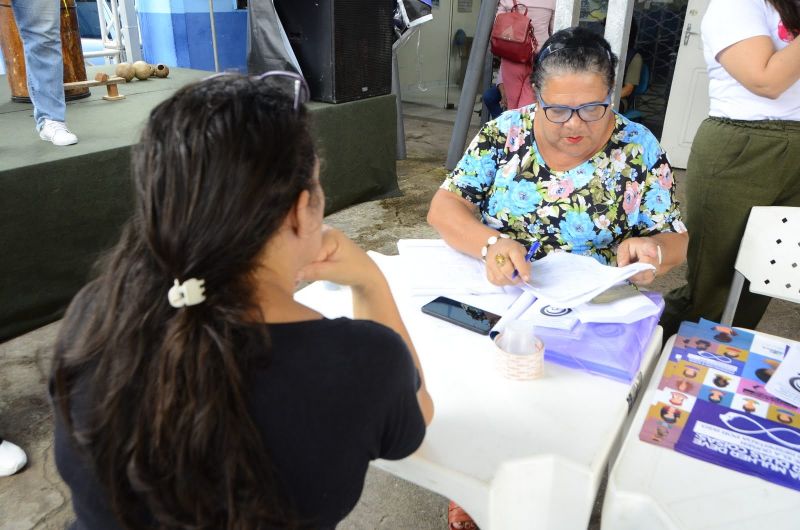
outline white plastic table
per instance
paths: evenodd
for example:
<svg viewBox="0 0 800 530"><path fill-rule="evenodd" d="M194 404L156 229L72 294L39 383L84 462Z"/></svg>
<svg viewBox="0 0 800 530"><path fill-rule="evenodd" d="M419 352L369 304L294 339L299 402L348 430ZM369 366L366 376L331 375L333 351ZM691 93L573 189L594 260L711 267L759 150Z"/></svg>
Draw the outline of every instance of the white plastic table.
<svg viewBox="0 0 800 530"><path fill-rule="evenodd" d="M420 307L435 296L410 296L402 284L399 257L377 256L377 260L388 279L423 366L428 388L435 404L435 417L418 452L400 461L377 461L377 467L454 500L462 506L483 530L575 529L586 528L609 455L618 445L629 408L629 394L638 387L547 363L545 378L522 382L505 379L494 369L490 339L421 313ZM349 288L331 289L319 281L299 291L294 298L330 317L353 315ZM657 327L643 357L643 366L652 364L661 347L662 331ZM480 306L480 298L459 297L462 301Z"/></svg>
<svg viewBox="0 0 800 530"><path fill-rule="evenodd" d="M622 447L609 475L601 519L602 530L728 530L797 530L800 526L800 492L784 487L639 440L639 433L668 359L667 352L661 357L635 415ZM673 335L667 342L664 351L670 352L675 339Z"/></svg>

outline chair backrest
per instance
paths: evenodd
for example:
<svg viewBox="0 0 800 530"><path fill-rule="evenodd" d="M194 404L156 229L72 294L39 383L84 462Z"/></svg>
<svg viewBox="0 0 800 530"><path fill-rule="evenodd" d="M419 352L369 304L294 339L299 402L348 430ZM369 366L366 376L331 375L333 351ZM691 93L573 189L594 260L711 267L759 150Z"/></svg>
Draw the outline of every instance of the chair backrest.
<svg viewBox="0 0 800 530"><path fill-rule="evenodd" d="M650 71L649 66L645 63L643 63L641 69L639 82L636 86L632 94L634 96L642 95L648 90L650 82Z"/></svg>
<svg viewBox="0 0 800 530"><path fill-rule="evenodd" d="M785 300L800 304L800 207L753 207L740 245L735 267L734 278L721 322L724 325L731 325L745 279L750 282L749 288L751 292Z"/></svg>

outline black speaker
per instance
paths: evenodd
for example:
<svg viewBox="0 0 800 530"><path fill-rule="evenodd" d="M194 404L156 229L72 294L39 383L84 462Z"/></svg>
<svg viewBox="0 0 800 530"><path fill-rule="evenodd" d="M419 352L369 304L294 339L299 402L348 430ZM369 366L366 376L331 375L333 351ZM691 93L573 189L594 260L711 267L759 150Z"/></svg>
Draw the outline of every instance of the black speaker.
<svg viewBox="0 0 800 530"><path fill-rule="evenodd" d="M393 20L395 0L275 0L275 7L308 83L312 100L337 103L391 93L391 74L393 34Z"/></svg>

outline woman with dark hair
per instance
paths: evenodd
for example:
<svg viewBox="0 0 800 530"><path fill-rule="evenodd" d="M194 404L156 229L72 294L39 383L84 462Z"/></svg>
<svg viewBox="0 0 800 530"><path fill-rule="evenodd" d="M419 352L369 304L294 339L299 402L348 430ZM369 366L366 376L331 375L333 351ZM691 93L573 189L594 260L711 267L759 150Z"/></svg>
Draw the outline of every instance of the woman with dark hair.
<svg viewBox="0 0 800 530"><path fill-rule="evenodd" d="M687 284L669 293L661 322L666 336L675 333L683 320L697 321L700 317L716 321L721 319L734 273L734 266L751 208L755 206L800 206L800 37L800 2L796 0L712 0L703 19L701 32L709 78L710 115L700 126L693 141L687 168L687 219L693 235L688 250ZM770 298L743 289L733 325L754 329L765 312Z"/></svg>
<svg viewBox="0 0 800 530"><path fill-rule="evenodd" d="M604 264L626 265L633 262L651 263L656 270L639 273L630 280L644 285L684 261L687 237L675 199L672 172L664 152L651 132L610 109L617 59L603 37L590 30L578 27L562 30L550 36L539 53L532 79L538 102L504 114L481 129L458 164L433 197L427 219L449 245L468 255L484 258L488 280L500 286L530 280L530 266L525 256L537 241L536 259L558 249L591 256ZM474 528L474 523L454 504L449 513L451 529Z"/></svg>
<svg viewBox="0 0 800 530"><path fill-rule="evenodd" d="M674 196L673 174L664 152L651 132L610 109L617 59L607 42L593 31L577 27L559 31L550 38L539 53L533 78L538 103L508 112L483 127L467 149L464 156L433 197L427 220L449 244L463 253L485 259L488 280L500 286L530 279L530 268L525 255L534 242L540 242L535 258L560 249L591 256L602 263L624 265L638 261L652 264L656 270L641 272L631 280L644 285L683 261L688 240Z"/></svg>
<svg viewBox="0 0 800 530"><path fill-rule="evenodd" d="M64 319L56 347L51 389L56 411L56 463L71 491L78 528L101 529L127 528L198 529L333 528L357 503L370 459L406 457L419 446L433 411L412 345L383 276L369 257L340 232L323 226L324 197L318 179L318 164L303 102L308 90L299 75L272 71L259 77L223 75L184 87L153 110L131 160L136 209L114 250L100 266L99 276L75 297ZM327 319L292 299L297 282L324 279L352 286L355 319Z"/></svg>

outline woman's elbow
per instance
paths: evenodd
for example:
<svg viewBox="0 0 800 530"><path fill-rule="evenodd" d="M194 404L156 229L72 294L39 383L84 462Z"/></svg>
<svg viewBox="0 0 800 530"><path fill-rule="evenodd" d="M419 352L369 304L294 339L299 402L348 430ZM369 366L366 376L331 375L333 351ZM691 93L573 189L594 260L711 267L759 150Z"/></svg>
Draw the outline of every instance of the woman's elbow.
<svg viewBox="0 0 800 530"><path fill-rule="evenodd" d="M444 199L439 191L437 191L430 203L426 218L427 223L434 228L438 228L442 220L442 212L443 208L441 203Z"/></svg>
<svg viewBox="0 0 800 530"><path fill-rule="evenodd" d="M785 92L786 88L767 81L763 83L752 83L745 86L749 91L758 96L773 100L777 99Z"/></svg>

